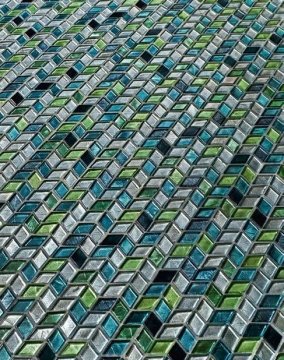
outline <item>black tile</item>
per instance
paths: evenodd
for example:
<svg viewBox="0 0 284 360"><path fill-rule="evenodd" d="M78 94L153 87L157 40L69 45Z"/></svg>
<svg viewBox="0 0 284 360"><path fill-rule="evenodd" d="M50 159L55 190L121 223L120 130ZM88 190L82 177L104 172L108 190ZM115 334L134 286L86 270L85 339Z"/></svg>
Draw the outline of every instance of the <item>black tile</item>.
<svg viewBox="0 0 284 360"><path fill-rule="evenodd" d="M17 17L13 20L16 25L20 25L23 21L24 20L20 17Z"/></svg>
<svg viewBox="0 0 284 360"><path fill-rule="evenodd" d="M222 6L224 7L228 5L228 0L218 0L217 2Z"/></svg>
<svg viewBox="0 0 284 360"><path fill-rule="evenodd" d="M270 40L276 45L278 45L281 41L281 37L276 34L272 34L270 37Z"/></svg>
<svg viewBox="0 0 284 360"><path fill-rule="evenodd" d="M230 56L227 56L224 61L225 64L231 67L234 67L236 65L237 61Z"/></svg>
<svg viewBox="0 0 284 360"><path fill-rule="evenodd" d="M247 338L252 338L261 337L262 335L263 329L264 331L265 324L249 324L247 328L244 333L244 337Z"/></svg>
<svg viewBox="0 0 284 360"><path fill-rule="evenodd" d="M266 310L258 310L255 315L252 321L253 322L264 322L262 323L270 322L275 312L274 310L268 309Z"/></svg>
<svg viewBox="0 0 284 360"><path fill-rule="evenodd" d="M157 29L150 29L146 34L147 36L152 35L158 35L162 30L163 29L159 29L155 28Z"/></svg>
<svg viewBox="0 0 284 360"><path fill-rule="evenodd" d="M245 164L249 158L251 156L249 155L235 155L233 158L231 163L234 164Z"/></svg>
<svg viewBox="0 0 284 360"><path fill-rule="evenodd" d="M17 105L22 102L24 98L23 97L20 93L18 93L18 92L14 94L11 99L12 99L15 104Z"/></svg>
<svg viewBox="0 0 284 360"><path fill-rule="evenodd" d="M237 204L239 204L243 198L243 196L241 192L236 188L234 188L236 187L232 188L229 194L229 198Z"/></svg>
<svg viewBox="0 0 284 360"><path fill-rule="evenodd" d="M201 128L196 126L191 126L184 130L184 131L181 136L184 137L192 137L196 136L199 132Z"/></svg>
<svg viewBox="0 0 284 360"><path fill-rule="evenodd" d="M157 145L157 149L164 155L166 155L169 151L171 148L171 147L163 138L162 141L161 139Z"/></svg>
<svg viewBox="0 0 284 360"><path fill-rule="evenodd" d="M126 12L117 11L117 12L112 13L110 16L110 18L120 18L124 16L125 14L126 16Z"/></svg>
<svg viewBox="0 0 284 360"><path fill-rule="evenodd" d="M162 76L166 76L169 72L169 69L163 65L161 65L158 70L158 71Z"/></svg>
<svg viewBox="0 0 284 360"><path fill-rule="evenodd" d="M81 159L87 166L90 165L93 160L93 155L87 150L81 157Z"/></svg>
<svg viewBox="0 0 284 360"><path fill-rule="evenodd" d="M184 360L186 357L186 353L181 347L178 343L175 343L173 347L171 349L169 353L170 358L173 360Z"/></svg>
<svg viewBox="0 0 284 360"><path fill-rule="evenodd" d="M252 215L252 217L251 217L254 222L261 227L263 226L266 221L266 216L261 213L257 208Z"/></svg>
<svg viewBox="0 0 284 360"><path fill-rule="evenodd" d="M145 50L141 56L141 58L147 62L148 62L154 57L148 52L146 51Z"/></svg>
<svg viewBox="0 0 284 360"><path fill-rule="evenodd" d="M145 322L145 325L153 336L155 336L158 332L160 329L162 325L162 323L154 313L151 313L148 317Z"/></svg>
<svg viewBox="0 0 284 360"><path fill-rule="evenodd" d="M147 230L149 228L153 221L149 215L145 212L143 212L139 217L137 221L138 221L138 222L144 230Z"/></svg>
<svg viewBox="0 0 284 360"><path fill-rule="evenodd" d="M93 29L97 29L100 25L96 20L92 19L89 23L89 26L93 28Z"/></svg>
<svg viewBox="0 0 284 360"><path fill-rule="evenodd" d="M70 68L66 73L69 77L71 79L75 78L78 74L78 73L74 68Z"/></svg>
<svg viewBox="0 0 284 360"><path fill-rule="evenodd" d="M143 1L139 0L136 4L137 7L141 9L145 9L147 5L147 3L146 5Z"/></svg>
<svg viewBox="0 0 284 360"><path fill-rule="evenodd" d="M77 139L72 133L69 133L66 137L64 141L65 141L68 146L70 147L74 145L76 143Z"/></svg>
<svg viewBox="0 0 284 360"><path fill-rule="evenodd" d="M121 241L123 239L124 235L112 234L114 235L109 235L105 237L101 244L102 245L118 245Z"/></svg>
<svg viewBox="0 0 284 360"><path fill-rule="evenodd" d="M156 276L154 280L154 282L164 283L168 283L172 281L177 272L178 271L172 270L160 270L158 274Z"/></svg>
<svg viewBox="0 0 284 360"><path fill-rule="evenodd" d="M147 316L147 312L143 311L134 311L130 313L126 319L125 323L129 324L137 324L141 325L145 317L146 314Z"/></svg>
<svg viewBox="0 0 284 360"><path fill-rule="evenodd" d="M86 261L87 257L84 252L80 249L77 249L73 254L71 257L73 261L74 261L77 266L77 267L81 268L85 261Z"/></svg>
<svg viewBox="0 0 284 360"><path fill-rule="evenodd" d="M85 113L91 109L92 107L92 105L79 105L79 107L78 105L74 111L74 113Z"/></svg>
<svg viewBox="0 0 284 360"><path fill-rule="evenodd" d="M265 333L264 338L271 347L275 350L277 349L281 341L282 337L273 327L269 325Z"/></svg>
<svg viewBox="0 0 284 360"><path fill-rule="evenodd" d="M42 83L37 85L35 89L36 90L46 90L50 88L54 83L48 82L44 83Z"/></svg>
<svg viewBox="0 0 284 360"><path fill-rule="evenodd" d="M260 47L247 47L244 52L246 54L256 54L260 49Z"/></svg>
<svg viewBox="0 0 284 360"><path fill-rule="evenodd" d="M36 33L36 31L35 30L31 28L31 30L30 28L27 32L26 30L26 35L30 38L32 38Z"/></svg>
<svg viewBox="0 0 284 360"><path fill-rule="evenodd" d="M38 359L41 360L51 360L55 359L55 354L52 350L50 346L47 343L42 349L38 355Z"/></svg>

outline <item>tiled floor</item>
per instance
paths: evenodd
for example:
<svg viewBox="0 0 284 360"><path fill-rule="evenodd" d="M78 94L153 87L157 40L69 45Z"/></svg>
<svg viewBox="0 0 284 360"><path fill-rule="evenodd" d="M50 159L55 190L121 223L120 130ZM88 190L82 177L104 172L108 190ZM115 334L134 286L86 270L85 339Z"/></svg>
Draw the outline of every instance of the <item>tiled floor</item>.
<svg viewBox="0 0 284 360"><path fill-rule="evenodd" d="M124 0L104 1L0 0L0 360L21 359L138 360L143 359L284 360L284 312L283 307L284 281L284 139L284 2L280 0Z"/></svg>

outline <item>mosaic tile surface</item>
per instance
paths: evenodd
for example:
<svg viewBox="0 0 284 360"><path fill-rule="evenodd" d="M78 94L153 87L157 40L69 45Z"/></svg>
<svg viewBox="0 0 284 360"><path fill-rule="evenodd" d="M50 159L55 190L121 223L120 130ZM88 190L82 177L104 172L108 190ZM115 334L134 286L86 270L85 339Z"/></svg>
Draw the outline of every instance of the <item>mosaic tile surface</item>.
<svg viewBox="0 0 284 360"><path fill-rule="evenodd" d="M284 360L283 332L284 254L284 140L284 2L261 0L120 0L114 1L30 0L26 1L2 0L0 4L0 353L0 360L17 359L77 359L86 360L147 359Z"/></svg>

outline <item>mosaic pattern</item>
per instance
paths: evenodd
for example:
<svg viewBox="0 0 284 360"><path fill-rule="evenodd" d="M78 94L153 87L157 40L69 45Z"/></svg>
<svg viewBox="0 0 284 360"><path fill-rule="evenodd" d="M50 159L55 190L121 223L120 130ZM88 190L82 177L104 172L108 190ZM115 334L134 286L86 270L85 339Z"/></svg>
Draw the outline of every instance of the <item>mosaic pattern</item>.
<svg viewBox="0 0 284 360"><path fill-rule="evenodd" d="M90 360L147 359L284 360L283 332L284 254L284 140L284 4L282 0L116 0L112 1L34 0L2 0L0 6L0 269L0 359L73 359Z"/></svg>

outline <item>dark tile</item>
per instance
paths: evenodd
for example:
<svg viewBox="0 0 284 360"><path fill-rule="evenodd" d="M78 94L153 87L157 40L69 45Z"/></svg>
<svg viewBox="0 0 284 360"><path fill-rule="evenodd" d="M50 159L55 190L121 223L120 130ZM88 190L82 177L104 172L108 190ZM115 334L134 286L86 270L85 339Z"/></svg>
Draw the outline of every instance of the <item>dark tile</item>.
<svg viewBox="0 0 284 360"><path fill-rule="evenodd" d="M117 11L117 12L112 13L110 16L110 18L120 18L124 16L125 14L126 16L126 12Z"/></svg>
<svg viewBox="0 0 284 360"><path fill-rule="evenodd" d="M184 137L192 137L197 136L197 135L199 132L201 128L200 127L192 126L187 128L186 128L183 132L181 136Z"/></svg>
<svg viewBox="0 0 284 360"><path fill-rule="evenodd" d="M164 155L166 155L169 151L171 148L171 147L163 138L162 141L161 139L157 145L157 149Z"/></svg>
<svg viewBox="0 0 284 360"><path fill-rule="evenodd" d="M237 10L235 14L235 16L239 18L239 19L243 19L245 15L244 13L238 10Z"/></svg>
<svg viewBox="0 0 284 360"><path fill-rule="evenodd" d="M260 47L247 47L244 52L246 54L256 54L260 49Z"/></svg>
<svg viewBox="0 0 284 360"><path fill-rule="evenodd" d="M268 155L263 149L259 147L255 152L255 156L259 159L263 161L265 161L267 159Z"/></svg>
<svg viewBox="0 0 284 360"><path fill-rule="evenodd" d="M93 19L89 22L89 26L95 30L96 29L101 25L95 20Z"/></svg>
<svg viewBox="0 0 284 360"><path fill-rule="evenodd" d="M19 17L17 17L13 20L16 25L20 25L23 21L23 19L22 18L18 16Z"/></svg>
<svg viewBox="0 0 284 360"><path fill-rule="evenodd" d="M252 322L261 322L263 323L270 322L272 318L274 315L275 311L271 309L266 309L268 310L258 310L254 316Z"/></svg>
<svg viewBox="0 0 284 360"><path fill-rule="evenodd" d="M184 360L186 357L186 353L177 342L176 342L171 349L169 353L170 358L173 360Z"/></svg>
<svg viewBox="0 0 284 360"><path fill-rule="evenodd" d="M118 245L121 241L123 239L124 235L112 234L113 235L109 235L105 237L101 244L102 245Z"/></svg>
<svg viewBox="0 0 284 360"><path fill-rule="evenodd" d="M252 215L252 217L251 217L254 222L261 227L263 226L266 221L266 216L261 213L257 208Z"/></svg>
<svg viewBox="0 0 284 360"><path fill-rule="evenodd" d="M77 266L77 267L81 268L86 260L87 258L87 257L84 252L80 249L77 249L73 254L71 257L73 261L74 261Z"/></svg>
<svg viewBox="0 0 284 360"><path fill-rule="evenodd" d="M213 119L212 117L213 121L214 121L219 124L221 125L226 119L226 117L219 112L216 112L216 114L214 114Z"/></svg>
<svg viewBox="0 0 284 360"><path fill-rule="evenodd" d="M92 107L92 105L80 105L76 107L74 111L74 113L85 113L89 111Z"/></svg>
<svg viewBox="0 0 284 360"><path fill-rule="evenodd" d="M108 311L115 305L116 301L116 299L112 298L106 299L100 298L102 299L99 299L95 305L94 305L92 310L96 312L104 312Z"/></svg>
<svg viewBox="0 0 284 360"><path fill-rule="evenodd" d="M205 230L208 224L208 221L200 220L191 220L187 228L187 230L192 230L192 231L194 230L201 231Z"/></svg>
<svg viewBox="0 0 284 360"><path fill-rule="evenodd" d="M280 232L277 236L276 240L279 246L284 250L284 233L282 232Z"/></svg>
<svg viewBox="0 0 284 360"><path fill-rule="evenodd" d="M268 126L273 122L275 117L273 116L261 116L257 122L256 126L257 125L264 125Z"/></svg>
<svg viewBox="0 0 284 360"><path fill-rule="evenodd" d="M220 0L216 1L219 2L217 3L224 7L228 5L228 0Z"/></svg>
<svg viewBox="0 0 284 360"><path fill-rule="evenodd" d="M154 313L151 313L148 317L145 322L145 325L151 334L154 336L156 335L162 326L162 323Z"/></svg>
<svg viewBox="0 0 284 360"><path fill-rule="evenodd" d="M71 147L77 142L77 138L71 133L69 133L66 137L64 141L65 141L68 146Z"/></svg>
<svg viewBox="0 0 284 360"><path fill-rule="evenodd" d="M155 28L157 29L150 29L147 33L146 35L148 36L153 35L158 35L162 30L163 29L159 29Z"/></svg>
<svg viewBox="0 0 284 360"><path fill-rule="evenodd" d="M139 0L136 4L137 7L141 9L145 9L147 5L146 3L145 3L141 0Z"/></svg>
<svg viewBox="0 0 284 360"><path fill-rule="evenodd" d="M32 29L29 29L26 33L26 35L30 38L32 38L36 33L36 31L35 30L31 28Z"/></svg>
<svg viewBox="0 0 284 360"><path fill-rule="evenodd" d="M249 324L247 328L244 333L244 337L247 338L252 338L261 337L263 334L264 329L265 331L265 324L262 324L256 323L254 324Z"/></svg>
<svg viewBox="0 0 284 360"><path fill-rule="evenodd" d="M250 87L249 85L248 92L256 92L256 93L260 92L263 88L264 84L259 83L261 84L254 83L256 84L252 84Z"/></svg>
<svg viewBox="0 0 284 360"><path fill-rule="evenodd" d="M17 92L17 93L14 94L11 99L12 99L15 104L17 105L21 103L24 99L22 95L21 94Z"/></svg>
<svg viewBox="0 0 284 360"><path fill-rule="evenodd" d="M36 90L46 90L50 88L54 83L48 82L44 83L42 83L37 85L35 89Z"/></svg>
<svg viewBox="0 0 284 360"><path fill-rule="evenodd" d="M237 204L239 204L243 198L243 196L241 192L236 188L234 188L236 187L232 188L229 194L229 198Z"/></svg>
<svg viewBox="0 0 284 360"><path fill-rule="evenodd" d="M74 68L70 68L66 73L69 77L71 79L75 78L78 74L78 73Z"/></svg>
<svg viewBox="0 0 284 360"><path fill-rule="evenodd" d="M87 150L81 157L81 159L87 166L91 164L93 160L94 159L92 154Z"/></svg>
<svg viewBox="0 0 284 360"><path fill-rule="evenodd" d="M235 155L233 158L231 163L234 164L245 164L248 160L250 156L251 155L245 155L241 154L239 155Z"/></svg>
<svg viewBox="0 0 284 360"><path fill-rule="evenodd" d="M225 64L231 67L234 67L236 65L237 61L230 56L227 56L224 61Z"/></svg>
<svg viewBox="0 0 284 360"><path fill-rule="evenodd" d="M281 37L276 34L272 34L270 37L271 42L272 42L276 45L280 44L281 41Z"/></svg>
<svg viewBox="0 0 284 360"><path fill-rule="evenodd" d="M125 321L125 323L137 324L141 325L144 321L145 317L147 316L147 312L143 311L132 311L127 317Z"/></svg>
<svg viewBox="0 0 284 360"><path fill-rule="evenodd" d="M177 82L176 87L178 89L182 91L183 92L185 92L187 88L187 85L181 80Z"/></svg>
<svg viewBox="0 0 284 360"><path fill-rule="evenodd" d="M148 62L154 57L148 52L146 51L145 50L141 56L141 58L147 62Z"/></svg>
<svg viewBox="0 0 284 360"><path fill-rule="evenodd" d="M194 187L198 186L198 185L200 182L200 178L198 177L187 177L187 179L186 177L181 185L183 187Z"/></svg>
<svg viewBox="0 0 284 360"><path fill-rule="evenodd" d="M169 72L169 69L163 65L161 65L158 70L158 71L162 76L166 76Z"/></svg>
<svg viewBox="0 0 284 360"><path fill-rule="evenodd" d="M171 282L176 274L178 272L174 270L160 270L156 276L154 280L154 282L167 283Z"/></svg>
<svg viewBox="0 0 284 360"><path fill-rule="evenodd" d="M273 327L269 325L265 333L264 338L271 347L275 350L277 349L282 339L282 335L279 334Z"/></svg>
<svg viewBox="0 0 284 360"><path fill-rule="evenodd" d="M47 343L38 354L38 359L41 360L52 360L56 358L55 354L52 350L50 346Z"/></svg>
<svg viewBox="0 0 284 360"><path fill-rule="evenodd" d="M139 217L137 221L138 221L138 222L144 230L147 230L149 228L153 221L151 217L145 212L143 212Z"/></svg>

